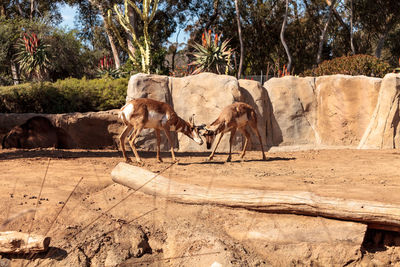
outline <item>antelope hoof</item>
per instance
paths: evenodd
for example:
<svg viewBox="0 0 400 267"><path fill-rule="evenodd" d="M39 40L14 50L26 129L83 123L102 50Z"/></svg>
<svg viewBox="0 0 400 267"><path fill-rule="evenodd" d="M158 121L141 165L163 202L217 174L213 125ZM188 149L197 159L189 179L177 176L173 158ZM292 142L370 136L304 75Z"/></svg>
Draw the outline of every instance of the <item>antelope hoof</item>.
<svg viewBox="0 0 400 267"><path fill-rule="evenodd" d="M209 157L208 156L207 161L212 161L213 159L213 157Z"/></svg>
<svg viewBox="0 0 400 267"><path fill-rule="evenodd" d="M139 166L143 166L144 164L144 162L143 161L139 159L138 161L137 159L137 163Z"/></svg>
<svg viewBox="0 0 400 267"><path fill-rule="evenodd" d="M157 162L160 163L164 162L163 161L162 158L157 158Z"/></svg>
<svg viewBox="0 0 400 267"><path fill-rule="evenodd" d="M174 163L178 163L180 161L176 158L174 158L173 161Z"/></svg>
<svg viewBox="0 0 400 267"><path fill-rule="evenodd" d="M226 162L231 162L231 157L228 157L226 160Z"/></svg>
<svg viewBox="0 0 400 267"><path fill-rule="evenodd" d="M132 163L132 160L129 158L125 158L125 162L128 163Z"/></svg>

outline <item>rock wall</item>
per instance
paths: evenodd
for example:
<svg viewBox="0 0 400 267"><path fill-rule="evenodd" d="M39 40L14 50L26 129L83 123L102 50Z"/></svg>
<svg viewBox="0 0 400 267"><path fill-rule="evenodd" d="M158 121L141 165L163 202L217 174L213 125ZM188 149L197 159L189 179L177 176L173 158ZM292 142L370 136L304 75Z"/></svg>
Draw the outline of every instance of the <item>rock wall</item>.
<svg viewBox="0 0 400 267"><path fill-rule="evenodd" d="M52 123L55 126L63 129L66 134L63 139L66 148L85 148L89 149L110 148L117 148L118 142L118 137L123 128L123 126L117 119L118 110L111 110L107 111L98 112L78 113L56 114L43 114L29 113L17 114L13 113L0 115L0 133L1 137L12 128L23 123L30 118L39 115L48 118Z"/></svg>
<svg viewBox="0 0 400 267"><path fill-rule="evenodd" d="M243 101L253 106L258 116L258 126L265 146L284 149L337 147L357 148L398 148L400 144L400 110L399 106L400 92L400 74L388 74L383 79L361 76L335 75L315 78L311 77L300 78L292 76L270 79L262 85L256 81L238 80L231 76L203 73L197 75L179 78L154 75L138 74L131 77L127 92L127 100L140 97L148 97L169 103L184 120L194 114L196 124L213 122L224 107L236 101ZM67 114L44 114L54 125L67 131L70 148L117 148L119 134L124 126L117 119L118 109L104 112L75 113ZM13 127L38 114L0 114L0 137ZM174 146L180 151L206 151L205 145L201 147L185 136L178 135L175 139ZM155 150L155 138L152 130L146 130L136 144L142 149ZM222 140L218 152L228 152L229 133ZM242 136L237 134L233 150L240 150L242 145ZM252 136L252 149L259 149L258 140ZM162 150L168 150L169 146L163 134Z"/></svg>
<svg viewBox="0 0 400 267"><path fill-rule="evenodd" d="M400 148L400 143L399 125L400 121L399 113L400 111L399 107L400 95L400 74L388 74L383 79L378 98L377 103L366 130L357 148L366 149L377 149Z"/></svg>
<svg viewBox="0 0 400 267"><path fill-rule="evenodd" d="M180 117L186 120L194 114L195 124L210 124L217 118L222 108L241 99L241 94L238 81L234 77L225 75L218 75L211 73L201 73L201 74L179 78L171 78L171 84L172 106ZM178 135L180 151L206 151L205 145L201 147L186 136L179 133ZM225 136L218 147L218 151L229 151L229 140ZM235 144L234 149L240 149L239 139Z"/></svg>

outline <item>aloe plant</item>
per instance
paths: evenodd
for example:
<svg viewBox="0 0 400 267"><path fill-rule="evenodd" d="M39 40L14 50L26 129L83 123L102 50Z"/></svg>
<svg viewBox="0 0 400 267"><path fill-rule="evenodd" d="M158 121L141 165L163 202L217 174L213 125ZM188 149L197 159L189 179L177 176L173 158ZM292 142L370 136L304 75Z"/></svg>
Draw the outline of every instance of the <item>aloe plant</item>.
<svg viewBox="0 0 400 267"><path fill-rule="evenodd" d="M197 74L201 72L211 72L221 74L221 73L225 67L225 74L228 74L230 66L230 61L231 55L233 50L228 47L229 40L222 41L218 35L219 34L215 34L213 39L213 37L210 29L208 32L206 30L202 35L202 44L196 43L196 41L192 47L196 50L193 53L195 60L189 64L196 67L192 74Z"/></svg>
<svg viewBox="0 0 400 267"><path fill-rule="evenodd" d="M29 33L24 33L17 46L18 53L17 54L17 62L19 63L21 71L24 72L26 76L31 77L40 81L43 80L50 66L50 61L48 55L47 49L48 45L44 44L37 36L35 33L27 34Z"/></svg>
<svg viewBox="0 0 400 267"><path fill-rule="evenodd" d="M98 68L97 69L97 75L95 75L99 78L110 77L114 79L120 78L124 76L126 74L119 69L115 68L115 65L113 59L109 56L104 56L104 57L100 59Z"/></svg>

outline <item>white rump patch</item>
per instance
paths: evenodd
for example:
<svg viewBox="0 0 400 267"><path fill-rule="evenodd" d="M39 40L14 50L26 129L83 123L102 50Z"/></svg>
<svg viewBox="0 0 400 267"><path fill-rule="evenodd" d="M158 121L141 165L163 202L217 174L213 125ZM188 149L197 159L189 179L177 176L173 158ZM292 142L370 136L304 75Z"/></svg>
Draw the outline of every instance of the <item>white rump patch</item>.
<svg viewBox="0 0 400 267"><path fill-rule="evenodd" d="M129 103L125 105L120 109L119 118L126 124L128 124L133 112L134 108L133 104L131 103Z"/></svg>

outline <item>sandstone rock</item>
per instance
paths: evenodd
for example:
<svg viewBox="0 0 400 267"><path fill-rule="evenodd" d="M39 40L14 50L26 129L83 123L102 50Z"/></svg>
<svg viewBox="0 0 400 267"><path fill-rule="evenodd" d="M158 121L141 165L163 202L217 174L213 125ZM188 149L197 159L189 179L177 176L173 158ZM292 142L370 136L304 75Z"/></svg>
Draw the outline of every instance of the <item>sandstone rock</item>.
<svg viewBox="0 0 400 267"><path fill-rule="evenodd" d="M149 98L160 101L165 102L172 105L171 99L171 95L169 89L169 77L157 75L149 74L138 73L130 77L128 85L126 101L137 98Z"/></svg>
<svg viewBox="0 0 400 267"><path fill-rule="evenodd" d="M231 76L223 75L219 75L211 73L201 73L201 74L179 78L171 78L171 93L173 102L173 106L178 115L187 120L195 113L195 124L210 124L216 119L223 108L228 105L240 100L241 96L237 79ZM179 135L179 151L206 151L205 146L201 147L197 144L185 136ZM218 147L217 152L225 151L229 151L229 138L224 137ZM234 150L242 147L236 143Z"/></svg>
<svg viewBox="0 0 400 267"><path fill-rule="evenodd" d="M370 120L367 128L359 144L358 148L367 149L398 148L400 147L399 123L400 121L399 113L400 85L400 74L388 74L383 79L376 106Z"/></svg>
<svg viewBox="0 0 400 267"><path fill-rule="evenodd" d="M123 128L122 123L118 122L117 113L118 115L118 110L112 110L108 111L79 113L53 114L41 114L39 115L49 119L53 125L61 129L62 136L63 148L86 148L90 149L109 148L117 148L118 142L118 137ZM1 114L0 118L3 134L16 125L38 115L33 113L27 113L25 114Z"/></svg>
<svg viewBox="0 0 400 267"><path fill-rule="evenodd" d="M382 79L363 76L335 75L329 76L322 76L315 79L318 111L317 112L317 125L316 129L323 145L344 146L357 146L362 137L376 106L377 100Z"/></svg>
<svg viewBox="0 0 400 267"><path fill-rule="evenodd" d="M168 103L172 106L172 100L170 91L169 87L170 77L158 75L138 73L130 77L128 85L126 101L133 99L140 98L149 98L160 101ZM136 142L137 147L147 150L156 150L156 137L153 129L144 129L141 133ZM164 134L161 134L161 145L160 143L161 150L165 151L170 149L168 141ZM178 147L176 134L172 132L172 136L174 140L173 146L176 148Z"/></svg>
<svg viewBox="0 0 400 267"><path fill-rule="evenodd" d="M315 78L308 77L302 78L291 76L287 76L282 78L273 78L264 83L264 87L266 88L272 107L271 115L268 119L267 128L267 137L269 145L292 145L315 144L319 143L319 133L315 130L317 101L315 94Z"/></svg>
<svg viewBox="0 0 400 267"><path fill-rule="evenodd" d="M260 83L256 81L240 79L239 81L239 87L241 94L241 101L246 103L252 106L255 110L257 114L258 124L258 129L262 138L263 145L265 146L272 143L271 140L267 140L267 122L270 130L272 127L271 123L272 109L271 102L268 95L266 90ZM258 138L253 134L251 134L251 138L252 146L248 148L250 149L260 150Z"/></svg>

